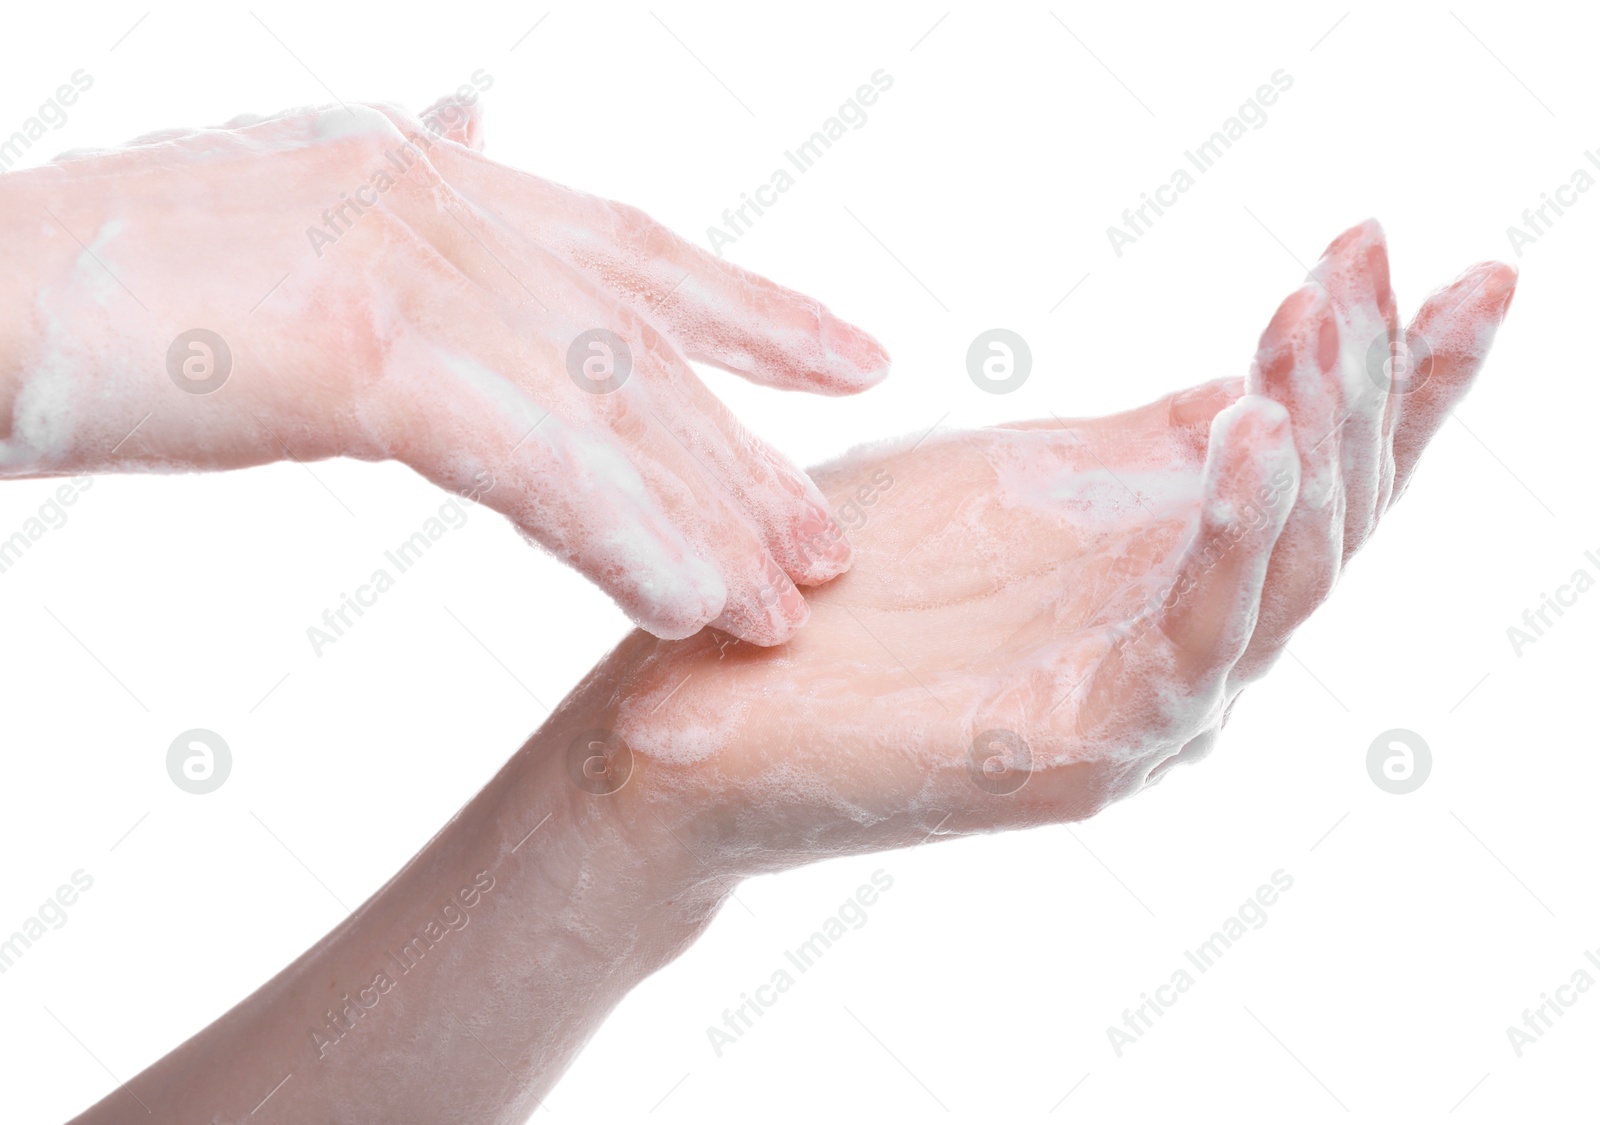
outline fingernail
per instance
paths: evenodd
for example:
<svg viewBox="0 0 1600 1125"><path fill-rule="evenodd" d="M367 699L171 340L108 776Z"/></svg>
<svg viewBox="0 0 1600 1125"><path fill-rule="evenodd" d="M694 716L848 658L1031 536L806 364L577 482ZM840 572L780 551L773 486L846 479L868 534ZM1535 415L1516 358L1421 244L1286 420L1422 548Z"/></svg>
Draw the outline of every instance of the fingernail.
<svg viewBox="0 0 1600 1125"><path fill-rule="evenodd" d="M1331 373L1338 363L1340 350L1339 329L1336 320L1323 309L1318 326L1316 342L1318 366L1324 374Z"/></svg>
<svg viewBox="0 0 1600 1125"><path fill-rule="evenodd" d="M1503 318L1513 298L1519 278L1515 268L1504 263L1495 262L1487 264L1491 274L1485 284L1485 296L1496 309L1496 317Z"/></svg>
<svg viewBox="0 0 1600 1125"><path fill-rule="evenodd" d="M1352 249L1361 245L1382 244L1384 240L1382 228L1375 218L1369 218L1339 234L1324 250L1318 262L1324 262L1330 259L1341 256Z"/></svg>
<svg viewBox="0 0 1600 1125"><path fill-rule="evenodd" d="M763 550L752 561L758 577L754 583L735 587L714 626L757 645L771 646L783 643L809 620L810 610L803 597L769 553Z"/></svg>
<svg viewBox="0 0 1600 1125"><path fill-rule="evenodd" d="M875 338L858 328L841 320L829 311L823 309L820 328L821 341L829 362L830 372L847 380L852 386L865 389L875 385L888 376L890 362L888 353Z"/></svg>
<svg viewBox="0 0 1600 1125"><path fill-rule="evenodd" d="M758 563L762 570L759 595L762 606L767 612L768 619L779 639L786 639L809 619L810 612L803 596L769 553L762 551Z"/></svg>
<svg viewBox="0 0 1600 1125"><path fill-rule="evenodd" d="M821 506L814 503L808 506L808 515L800 522L793 556L794 568L798 573L795 580L814 585L828 581L848 569L853 559L853 547L843 527Z"/></svg>
<svg viewBox="0 0 1600 1125"><path fill-rule="evenodd" d="M1374 294L1380 309L1388 308L1393 300L1390 277L1390 272L1386 246L1380 241L1368 248L1367 255L1368 270L1373 282Z"/></svg>

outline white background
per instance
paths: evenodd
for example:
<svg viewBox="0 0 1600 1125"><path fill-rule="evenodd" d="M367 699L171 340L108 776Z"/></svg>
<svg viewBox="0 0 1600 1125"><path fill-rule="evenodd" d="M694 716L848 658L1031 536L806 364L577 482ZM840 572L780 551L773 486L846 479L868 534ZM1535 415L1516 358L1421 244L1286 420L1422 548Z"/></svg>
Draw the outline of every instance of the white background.
<svg viewBox="0 0 1600 1125"><path fill-rule="evenodd" d="M1597 191L1589 193L1517 261L1524 278L1483 380L1431 448L1415 485L1271 678L1250 690L1212 758L1091 822L819 866L750 883L690 953L632 993L548 1100L552 1120L629 1120L1148 1120L1179 1114L1243 1121L1569 1119L1592 1104L1600 990L1585 996L1519 1059L1505 1033L1600 946L1595 873L1593 679L1600 593L1588 595L1518 657L1505 631L1600 548L1591 499ZM417 109L486 68L490 155L562 182L633 203L695 239L881 67L894 88L726 255L823 300L883 338L896 360L891 380L858 401L805 399L706 375L751 425L803 464L883 436L1039 415L1095 415L1247 367L1259 331L1331 237L1370 214L1385 223L1403 313L1475 259L1513 256L1505 229L1576 170L1600 133L1593 106L1593 28L1576 6L1172 6L716 5L453 5L408 8L264 2L156 10L128 4L14 5L4 16L0 132L9 133L78 67L95 85L30 156L332 99L389 99ZM79 867L95 885L0 981L0 1118L20 1124L64 1121L225 1010L340 921L478 788L627 624L605 598L480 509L319 659L304 631L443 499L403 468L337 462L189 478L102 478L0 583L0 677L7 705L0 791L0 931L10 932ZM705 1033L879 866L894 888L744 1039L716 1058ZM1281 67L1295 82L1254 130L1119 259L1104 232ZM1105 1032L1280 867L1294 887L1141 1041L1116 1057ZM1024 334L1037 364L1026 386L1004 398L982 393L963 368L972 337L998 325ZM163 764L170 740L191 726L219 731L235 754L227 784L204 798L178 791ZM1417 793L1392 797L1367 778L1367 745L1391 727L1414 729L1433 747L1434 772ZM0 484L0 536L19 528L55 483Z"/></svg>

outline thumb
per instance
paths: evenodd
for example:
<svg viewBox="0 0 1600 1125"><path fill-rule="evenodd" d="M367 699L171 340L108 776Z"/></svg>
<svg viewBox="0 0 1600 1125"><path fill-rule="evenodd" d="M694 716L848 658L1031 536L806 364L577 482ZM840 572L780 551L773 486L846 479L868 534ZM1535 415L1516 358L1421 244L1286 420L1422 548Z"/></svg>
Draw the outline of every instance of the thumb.
<svg viewBox="0 0 1600 1125"><path fill-rule="evenodd" d="M442 96L418 115L421 124L433 135L453 142L474 151L483 151L483 101L475 92L464 95L456 92Z"/></svg>

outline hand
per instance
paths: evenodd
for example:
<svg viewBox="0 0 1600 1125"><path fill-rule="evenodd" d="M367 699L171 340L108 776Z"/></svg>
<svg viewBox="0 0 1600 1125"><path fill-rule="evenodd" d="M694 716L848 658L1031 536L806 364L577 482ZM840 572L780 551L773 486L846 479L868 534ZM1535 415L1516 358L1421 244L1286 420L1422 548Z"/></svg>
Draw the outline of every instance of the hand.
<svg viewBox="0 0 1600 1125"><path fill-rule="evenodd" d="M635 633L590 674L518 753L405 868L323 941L220 1019L77 1119L83 1125L127 1119L129 1094L175 1123L241 1115L277 1083L272 1112L285 1120L522 1120L628 989L692 944L741 877L840 854L915 844L929 837L1083 818L1205 752L1245 683L1265 670L1411 476L1421 449L1474 378L1513 291L1509 267L1481 265L1428 299L1403 339L1422 363L1405 394L1388 394L1368 377L1369 328L1384 349L1397 341L1380 232L1370 223L1336 241L1308 285L1279 308L1248 378L1210 383L1106 420L1034 422L938 438L833 464L818 479L835 503L863 505L854 570L814 593L815 621L784 648L758 648L712 632L674 643ZM398 984L375 972L372 951L415 943L421 919L471 877L473 925L427 949L427 972ZM409 1082L393 1066L403 1055L427 1059Z"/></svg>
<svg viewBox="0 0 1600 1125"><path fill-rule="evenodd" d="M838 463L816 474L835 501L876 480L882 496L857 534L853 572L812 595L813 623L781 651L702 639L669 645L635 634L596 676L618 678L607 720L631 749L633 775L613 799L620 817L643 832L660 822L738 874L834 855L915 844L933 832L965 833L1084 818L1207 752L1240 690L1265 672L1411 477L1420 451L1474 378L1512 295L1515 274L1507 265L1481 264L1429 298L1403 337L1423 365L1402 393L1384 390L1381 361L1369 378L1368 351L1386 357L1398 336L1381 231L1369 222L1336 240L1306 286L1286 300L1267 329L1248 377L1204 385L1119 416L1083 422L1044 421L929 439L916 447Z"/></svg>
<svg viewBox="0 0 1600 1125"><path fill-rule="evenodd" d="M473 151L482 135L476 107L448 98L423 116L444 126L433 129L391 107L348 106L238 119L221 128L153 134L115 152L80 153L4 178L0 249L12 263L0 299L22 313L0 333L0 475L21 476L116 470L226 469L285 459L398 459L441 486L475 496L602 586L637 623L661 637L688 637L710 622L755 645L783 642L808 616L795 583L822 583L848 568L851 550L809 478L740 426L690 370L684 357L706 360L771 386L845 395L875 384L888 370L882 347L811 300L721 262L634 211L495 164Z"/></svg>

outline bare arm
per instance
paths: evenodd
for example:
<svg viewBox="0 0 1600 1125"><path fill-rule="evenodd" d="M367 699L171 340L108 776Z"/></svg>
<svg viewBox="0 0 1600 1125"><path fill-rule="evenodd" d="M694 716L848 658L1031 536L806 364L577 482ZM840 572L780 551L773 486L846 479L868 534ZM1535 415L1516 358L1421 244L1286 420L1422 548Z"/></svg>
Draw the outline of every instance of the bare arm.
<svg viewBox="0 0 1600 1125"><path fill-rule="evenodd" d="M348 1124L457 1121L523 1122L609 1012L635 984L679 954L709 921L733 878L707 878L653 820L646 831L619 818L617 802L579 788L568 773L568 737L604 720L616 658L602 667L400 873L318 944L231 1011L77 1119L84 1124L155 1120L178 1123L339 1121Z"/></svg>
<svg viewBox="0 0 1600 1125"><path fill-rule="evenodd" d="M739 879L832 856L911 845L927 838L1081 819L1207 754L1239 692L1267 669L1410 478L1419 450L1475 377L1513 292L1508 267L1480 266L1431 296L1411 326L1432 333L1428 381L1405 396L1384 394L1361 372L1367 313L1382 319L1382 236L1371 223L1335 243L1319 270L1337 300L1300 290L1269 325L1249 378L1205 384L1113 418L1039 422L944 436L842 460L816 478L834 504L872 492L875 514L858 533L854 570L815 592L813 623L783 648L757 648L711 632L674 642L635 632L607 657L499 774L393 881L305 956L232 1011L78 1119L83 1122L163 1121L521 1122L625 992L692 942Z"/></svg>
<svg viewBox="0 0 1600 1125"><path fill-rule="evenodd" d="M476 153L478 107L457 107L457 128L439 135L393 107L354 104L164 133L1 177L0 477L67 475L80 472L212 470L340 456L399 460L450 492L475 491L532 539L600 584L638 624L662 636L687 637L709 622L755 644L778 644L804 623L807 605L795 586L822 583L849 566L849 541L826 533L827 511L814 483L733 418L685 362L701 358L771 386L837 395L864 390L888 373L880 345L812 300L726 264L631 209L506 168Z"/></svg>

